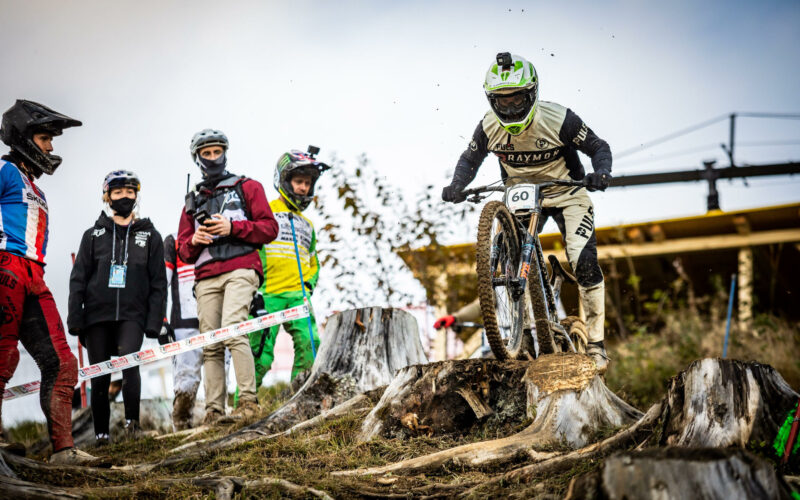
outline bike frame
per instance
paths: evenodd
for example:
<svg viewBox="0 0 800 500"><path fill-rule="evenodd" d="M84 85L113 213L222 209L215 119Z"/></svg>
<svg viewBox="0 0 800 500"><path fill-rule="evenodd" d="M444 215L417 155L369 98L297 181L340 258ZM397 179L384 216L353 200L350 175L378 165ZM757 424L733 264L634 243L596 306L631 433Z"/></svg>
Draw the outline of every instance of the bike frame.
<svg viewBox="0 0 800 500"><path fill-rule="evenodd" d="M567 341L572 351L577 351L570 337L558 320L557 305L558 292L554 292L553 282L560 286L562 278L554 268L553 272L556 279L551 282L539 238L539 225L543 209L542 205L543 191L547 188L556 185L578 187L584 187L583 181L554 180L540 183L524 183L533 186L535 203L528 213L511 212L507 199L509 190L516 186L485 186L464 191L465 194L474 196L470 201L477 202L485 198L482 193L497 191L504 192L503 202L512 214L517 224L517 236L521 251L519 270L513 270L514 278L510 281L515 300L524 295L527 288L531 265L536 265L538 280L535 284L541 291L546 318L537 318L531 301L525 300L531 319L541 327L548 327L552 333L560 333ZM499 245L493 244L490 256L492 269L496 268L497 260L499 256ZM532 336L536 356L539 356L538 334ZM526 227L521 219L530 213L530 219ZM505 285L505 281L499 282L494 286Z"/></svg>

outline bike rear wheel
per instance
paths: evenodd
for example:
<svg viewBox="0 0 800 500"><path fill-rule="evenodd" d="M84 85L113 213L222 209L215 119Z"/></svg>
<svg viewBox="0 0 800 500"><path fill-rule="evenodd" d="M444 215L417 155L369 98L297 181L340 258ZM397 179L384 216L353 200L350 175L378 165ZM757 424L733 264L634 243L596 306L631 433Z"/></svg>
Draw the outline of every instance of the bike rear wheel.
<svg viewBox="0 0 800 500"><path fill-rule="evenodd" d="M524 293L514 293L512 281L518 274L521 252L518 235L514 218L502 202L492 201L485 205L481 213L478 230L477 255L478 294L485 332L490 346L496 358L502 360L523 358L526 351L524 339L525 305Z"/></svg>

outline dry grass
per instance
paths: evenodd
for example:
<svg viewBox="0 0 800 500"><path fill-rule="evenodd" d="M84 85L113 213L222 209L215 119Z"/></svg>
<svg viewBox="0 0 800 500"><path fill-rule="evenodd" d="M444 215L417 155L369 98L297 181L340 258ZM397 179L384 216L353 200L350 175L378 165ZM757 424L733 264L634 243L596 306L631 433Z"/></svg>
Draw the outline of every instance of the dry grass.
<svg viewBox="0 0 800 500"><path fill-rule="evenodd" d="M496 432L455 436L420 437L403 440L376 439L367 443L358 443L355 438L362 417L347 416L327 423L307 433L246 444L218 453L210 453L168 468L160 468L134 482L117 479L94 479L72 475L47 477L46 481L52 485L87 488L98 498L214 498L209 490L185 484L165 486L157 482L162 479L194 477L211 474L256 479L274 477L322 490L336 498L454 496L475 486L473 498L497 497L530 498L545 495L563 496L571 478L595 469L602 461L587 461L562 474L552 474L527 484L482 484L517 465L509 464L478 470L468 470L452 465L430 474L391 478L380 483L376 477L332 477L329 472L382 465L419 456L462 444L508 435L519 429L510 427ZM644 408L663 395L669 379L698 357L720 356L725 322L691 316L682 310L664 315L663 327L656 333L639 332L626 342L609 346L613 362L606 378L610 388L640 408ZM771 364L796 388L800 382L800 363L797 358L800 347L800 327L774 318L762 316L755 319L753 329L747 332L733 331L728 356ZM98 451L113 456L120 465L159 461L168 456L169 450L181 444L180 437L162 440L146 439L119 442ZM282 387L262 388L259 394L263 417L283 403L288 396ZM8 430L11 440L31 443L45 430L42 424L26 423ZM235 498L298 498L277 487L271 486L254 491L240 491ZM219 437L248 424L243 422L217 428L200 437ZM115 486L129 489L108 489Z"/></svg>
<svg viewBox="0 0 800 500"><path fill-rule="evenodd" d="M612 360L606 379L609 388L638 408L647 408L664 394L669 380L696 359L710 357L721 357L726 327L724 318L716 311L703 316L693 315L683 308L664 315L663 327L651 334L644 328L624 342L609 342L609 354ZM754 319L752 328L746 331L739 330L734 323L731 330L727 357L747 361L755 361L773 366L793 388L800 388L800 325L770 315L760 315Z"/></svg>

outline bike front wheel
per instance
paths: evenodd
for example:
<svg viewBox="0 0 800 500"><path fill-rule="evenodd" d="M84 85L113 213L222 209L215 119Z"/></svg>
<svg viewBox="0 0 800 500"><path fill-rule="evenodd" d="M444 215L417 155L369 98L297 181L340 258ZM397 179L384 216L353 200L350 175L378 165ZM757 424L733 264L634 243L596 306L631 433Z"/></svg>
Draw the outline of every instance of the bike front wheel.
<svg viewBox="0 0 800 500"><path fill-rule="evenodd" d="M525 314L524 307L524 290L516 290L515 285L520 265L521 251L515 220L504 204L498 201L491 201L485 205L481 213L478 230L477 255L478 294L485 333L492 351L497 359L502 360L524 357L526 349L523 348Z"/></svg>

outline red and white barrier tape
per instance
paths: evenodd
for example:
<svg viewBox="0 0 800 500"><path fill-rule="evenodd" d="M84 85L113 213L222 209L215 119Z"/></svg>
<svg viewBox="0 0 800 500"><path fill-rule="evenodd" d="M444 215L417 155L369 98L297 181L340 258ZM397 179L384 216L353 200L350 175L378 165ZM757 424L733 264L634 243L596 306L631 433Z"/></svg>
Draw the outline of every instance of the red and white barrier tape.
<svg viewBox="0 0 800 500"><path fill-rule="evenodd" d="M81 368L78 375L79 382L101 376L110 374L170 357L189 351L217 343L236 336L247 334L290 321L307 317L309 314L307 305L301 305L247 320L237 324L223 327L213 331L199 334L191 337L155 348L147 349ZM36 393L40 391L40 381L35 381L5 389L2 400L6 401Z"/></svg>

